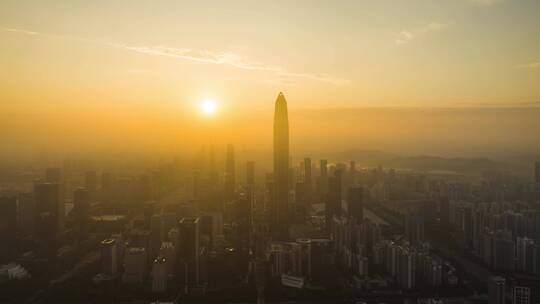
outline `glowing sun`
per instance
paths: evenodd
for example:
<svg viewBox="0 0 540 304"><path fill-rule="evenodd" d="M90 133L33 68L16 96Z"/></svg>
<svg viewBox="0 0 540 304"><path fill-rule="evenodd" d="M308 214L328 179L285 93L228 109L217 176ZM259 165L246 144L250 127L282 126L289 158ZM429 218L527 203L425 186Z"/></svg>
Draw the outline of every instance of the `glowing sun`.
<svg viewBox="0 0 540 304"><path fill-rule="evenodd" d="M204 100L200 105L200 109L203 114L207 116L211 116L214 115L217 109L217 105L215 101L210 99L206 99L208 100Z"/></svg>

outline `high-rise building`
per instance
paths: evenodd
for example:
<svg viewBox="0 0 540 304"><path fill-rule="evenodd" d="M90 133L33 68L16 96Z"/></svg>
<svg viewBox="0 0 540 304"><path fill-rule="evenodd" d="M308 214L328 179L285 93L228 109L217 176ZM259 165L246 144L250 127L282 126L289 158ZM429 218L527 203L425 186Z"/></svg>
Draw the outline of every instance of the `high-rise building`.
<svg viewBox="0 0 540 304"><path fill-rule="evenodd" d="M246 164L246 184L247 186L252 188L255 184L255 162L251 161L248 161Z"/></svg>
<svg viewBox="0 0 540 304"><path fill-rule="evenodd" d="M411 245L415 245L424 242L424 220L423 215L418 212L410 211L405 215L404 222L405 232L405 236L407 240Z"/></svg>
<svg viewBox="0 0 540 304"><path fill-rule="evenodd" d="M529 272L534 273L536 263L539 263L538 258L537 247L532 239L525 237L517 237L516 242L517 266L517 270L525 272Z"/></svg>
<svg viewBox="0 0 540 304"><path fill-rule="evenodd" d="M540 185L540 161L536 161L535 166L535 180L538 185Z"/></svg>
<svg viewBox="0 0 540 304"><path fill-rule="evenodd" d="M491 304L505 304L505 288L506 280L502 277L496 276L494 277L490 277L488 283L488 303Z"/></svg>
<svg viewBox="0 0 540 304"><path fill-rule="evenodd" d="M325 159L321 159L320 162L320 173L318 186L318 190L319 194L321 197L325 197L328 191L328 175L327 160Z"/></svg>
<svg viewBox="0 0 540 304"><path fill-rule="evenodd" d="M0 197L0 244L2 244L0 247L0 263L9 259L15 253L17 224L17 196L6 196L4 197Z"/></svg>
<svg viewBox="0 0 540 304"><path fill-rule="evenodd" d="M531 290L529 287L523 286L512 286L512 304L531 304Z"/></svg>
<svg viewBox="0 0 540 304"><path fill-rule="evenodd" d="M116 240L117 239L109 238L101 241L101 268L103 273L110 275L115 275L118 271L118 267L120 262L118 259L118 246Z"/></svg>
<svg viewBox="0 0 540 304"><path fill-rule="evenodd" d="M357 222L363 220L363 188L361 187L352 187L354 188L349 188L347 201L348 203L348 212Z"/></svg>
<svg viewBox="0 0 540 304"><path fill-rule="evenodd" d="M89 193L89 197L93 200L96 198L97 184L98 184L97 175L96 171L87 171L85 174L85 187Z"/></svg>
<svg viewBox="0 0 540 304"><path fill-rule="evenodd" d="M200 267L200 222L199 218L183 218L179 223L178 245L177 250L178 257L177 261L179 267L178 276L184 279L184 283L187 292L190 286L198 286L201 280Z"/></svg>
<svg viewBox="0 0 540 304"><path fill-rule="evenodd" d="M330 227L334 216L338 216L341 215L342 205L342 194L341 190L342 186L342 170L337 169L334 173L333 177L329 178L328 185L329 187L325 206L326 224L328 231L332 228Z"/></svg>
<svg viewBox="0 0 540 304"><path fill-rule="evenodd" d="M62 190L61 184L57 183L34 183L34 195L37 213L39 214L44 213L50 213L56 220L56 233L61 233L64 227L65 207L63 199Z"/></svg>
<svg viewBox="0 0 540 304"><path fill-rule="evenodd" d="M131 247L126 250L124 260L124 272L122 278L122 283L143 283L146 272L147 262L147 256L145 248L139 247Z"/></svg>
<svg viewBox="0 0 540 304"><path fill-rule="evenodd" d="M45 174L45 181L49 183L62 183L62 172L61 168L47 168Z"/></svg>
<svg viewBox="0 0 540 304"><path fill-rule="evenodd" d="M284 240L288 239L289 216L288 213L289 183L289 130L287 104L284 95L280 92L275 103L275 107L273 133L273 152L274 178L271 223L271 231L272 235L275 240Z"/></svg>
<svg viewBox="0 0 540 304"><path fill-rule="evenodd" d="M309 200L311 199L312 191L312 168L311 159L309 158L305 158L304 161L304 186L306 198Z"/></svg>
<svg viewBox="0 0 540 304"><path fill-rule="evenodd" d="M35 224L36 210L34 197L33 193L30 192L26 193L18 193L18 198L17 225L18 225L17 229L20 234L30 236L34 234L35 230Z"/></svg>
<svg viewBox="0 0 540 304"><path fill-rule="evenodd" d="M80 240L85 238L88 232L88 224L90 212L90 192L85 188L79 188L74 191L73 197L75 220L75 224L78 236Z"/></svg>
<svg viewBox="0 0 540 304"><path fill-rule="evenodd" d="M159 256L154 259L151 273L152 277L152 292L164 292L167 290L168 274L167 267L166 258Z"/></svg>
<svg viewBox="0 0 540 304"><path fill-rule="evenodd" d="M227 199L230 200L234 198L236 183L235 176L236 178L235 169L235 161L234 148L232 144L228 144L227 147L225 170L225 180L224 178L225 194Z"/></svg>

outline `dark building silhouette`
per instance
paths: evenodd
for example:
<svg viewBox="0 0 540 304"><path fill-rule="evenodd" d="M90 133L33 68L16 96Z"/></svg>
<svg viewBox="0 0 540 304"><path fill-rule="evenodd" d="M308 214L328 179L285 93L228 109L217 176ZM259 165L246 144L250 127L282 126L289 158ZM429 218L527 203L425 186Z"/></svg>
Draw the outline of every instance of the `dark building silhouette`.
<svg viewBox="0 0 540 304"><path fill-rule="evenodd" d="M225 194L227 199L230 200L234 198L235 187L236 183L235 176L236 178L235 169L235 163L234 148L232 144L227 145L225 176Z"/></svg>
<svg viewBox="0 0 540 304"><path fill-rule="evenodd" d="M56 221L56 225L55 229L57 233L61 233L64 227L65 207L63 199L62 190L61 184L57 183L34 183L34 194L36 205L37 214L46 213L50 213L50 215L54 217Z"/></svg>
<svg viewBox="0 0 540 304"><path fill-rule="evenodd" d="M311 159L309 158L305 158L304 161L304 186L306 199L310 199L311 198L312 190L312 170Z"/></svg>
<svg viewBox="0 0 540 304"><path fill-rule="evenodd" d="M255 184L255 163L252 161L248 161L246 164L246 185L249 187L253 187Z"/></svg>
<svg viewBox="0 0 540 304"><path fill-rule="evenodd" d="M502 304L506 303L506 298L505 289L506 281L504 278L500 277L496 276L498 277L490 277L488 283L488 298L489 296L488 303L491 304Z"/></svg>
<svg viewBox="0 0 540 304"><path fill-rule="evenodd" d="M535 164L535 180L538 186L539 184L540 186L540 161L537 161Z"/></svg>
<svg viewBox="0 0 540 304"><path fill-rule="evenodd" d="M329 186L329 190L327 195L325 211L326 213L326 226L329 232L330 230L330 226L332 222L333 217L341 215L342 205L341 207L342 198L342 194L341 190L342 186L342 170L338 169L334 172L334 176L330 178L328 182Z"/></svg>
<svg viewBox="0 0 540 304"><path fill-rule="evenodd" d="M287 104L284 95L280 92L275 103L275 107L273 133L273 144L274 154L273 158L274 166L274 177L271 228L272 235L275 240L284 240L288 239L289 214L288 213L289 177L289 130Z"/></svg>
<svg viewBox="0 0 540 304"><path fill-rule="evenodd" d="M8 258L12 256L15 251L16 241L17 219L17 196L7 196L5 197L0 197L0 262L6 262Z"/></svg>
<svg viewBox="0 0 540 304"><path fill-rule="evenodd" d="M348 200L347 198L348 206L348 213L353 217L356 222L362 221L363 217L363 212L364 200L363 202L364 189L361 187L353 187L348 189Z"/></svg>
<svg viewBox="0 0 540 304"><path fill-rule="evenodd" d="M62 172L61 168L47 168L45 174L45 181L49 183L61 183L62 181Z"/></svg>
<svg viewBox="0 0 540 304"><path fill-rule="evenodd" d="M323 197L327 194L328 190L328 174L327 161L326 159L322 159L321 161L320 159L320 174L318 188L319 196L320 194L322 198Z"/></svg>
<svg viewBox="0 0 540 304"><path fill-rule="evenodd" d="M88 231L89 218L90 208L90 192L85 188L79 188L74 191L73 198L75 221L75 225L77 233L79 240L85 239L87 235Z"/></svg>

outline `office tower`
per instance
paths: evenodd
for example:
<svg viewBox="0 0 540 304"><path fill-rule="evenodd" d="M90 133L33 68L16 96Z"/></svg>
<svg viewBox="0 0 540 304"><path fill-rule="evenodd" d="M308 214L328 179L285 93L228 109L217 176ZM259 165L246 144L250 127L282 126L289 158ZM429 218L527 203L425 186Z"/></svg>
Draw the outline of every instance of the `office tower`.
<svg viewBox="0 0 540 304"><path fill-rule="evenodd" d="M515 243L511 239L499 236L494 239L493 244L493 253L494 269L501 271L514 271L515 267Z"/></svg>
<svg viewBox="0 0 540 304"><path fill-rule="evenodd" d="M411 289L415 287L416 279L416 257L415 253L407 248L400 247L398 251L398 259L399 259L398 263L399 267L398 272L398 281L402 289Z"/></svg>
<svg viewBox="0 0 540 304"><path fill-rule="evenodd" d="M348 214L354 218L356 222L361 222L363 219L363 198L364 192L362 187L352 187L354 188L349 188L348 195Z"/></svg>
<svg viewBox="0 0 540 304"><path fill-rule="evenodd" d="M51 258L56 256L56 238L58 230L57 229L57 221L56 216L49 212L42 212L36 216L35 223L35 233L37 245L37 251L39 256L47 258Z"/></svg>
<svg viewBox="0 0 540 304"><path fill-rule="evenodd" d="M255 183L255 163L252 161L248 161L246 164L246 185L249 187L254 187Z"/></svg>
<svg viewBox="0 0 540 304"><path fill-rule="evenodd" d="M62 183L62 181L63 181L61 168L47 168L45 174L45 181L48 183Z"/></svg>
<svg viewBox="0 0 540 304"><path fill-rule="evenodd" d="M89 193L89 197L91 200L95 200L96 198L97 184L97 175L95 171L87 171L85 174L85 187Z"/></svg>
<svg viewBox="0 0 540 304"><path fill-rule="evenodd" d="M537 161L535 164L535 178L536 184L540 185L540 161Z"/></svg>
<svg viewBox="0 0 540 304"><path fill-rule="evenodd" d="M351 186L355 186L356 184L356 172L357 174L356 167L356 162L353 160L350 161L349 170L349 185Z"/></svg>
<svg viewBox="0 0 540 304"><path fill-rule="evenodd" d="M45 213L50 213L56 220L56 224L55 228L57 233L61 233L64 227L65 207L63 199L62 190L61 184L57 183L34 183L34 196L35 200L36 210L38 214Z"/></svg>
<svg viewBox="0 0 540 304"><path fill-rule="evenodd" d="M529 287L523 286L512 286L511 293L512 291L512 304L531 304L531 290Z"/></svg>
<svg viewBox="0 0 540 304"><path fill-rule="evenodd" d="M158 255L161 246L163 233L162 231L163 227L162 214L155 214L151 216L150 225L150 243L149 254L151 260Z"/></svg>
<svg viewBox="0 0 540 304"><path fill-rule="evenodd" d="M338 216L341 215L342 205L341 207L342 201L341 189L342 185L342 170L336 170L333 177L329 178L328 185L328 192L325 207L326 222L327 230L330 231L332 221L334 216Z"/></svg>
<svg viewBox="0 0 540 304"><path fill-rule="evenodd" d="M491 304L505 304L505 286L506 280L502 277L496 276L494 277L490 277L488 283L488 303Z"/></svg>
<svg viewBox="0 0 540 304"><path fill-rule="evenodd" d="M17 226L18 232L22 235L30 236L34 234L35 228L34 226L36 214L35 202L34 198L33 193L19 193L18 196Z"/></svg>
<svg viewBox="0 0 540 304"><path fill-rule="evenodd" d="M517 266L517 270L520 271L534 273L536 263L538 263L538 249L533 240L529 238L525 237L517 237L516 242Z"/></svg>
<svg viewBox="0 0 540 304"><path fill-rule="evenodd" d="M115 238L109 238L101 241L101 268L102 273L110 275L115 275L118 271L120 260L119 262L118 246Z"/></svg>
<svg viewBox="0 0 540 304"><path fill-rule="evenodd" d="M177 261L179 267L178 276L184 280L185 291L188 292L190 286L198 286L201 280L200 267L200 250L201 252L200 244L200 222L199 218L183 218L179 223L178 228L179 228L177 253L178 257Z"/></svg>
<svg viewBox="0 0 540 304"><path fill-rule="evenodd" d="M125 253L124 260L124 272L122 278L122 283L143 283L146 272L147 262L147 254L145 248L139 247L129 247Z"/></svg>
<svg viewBox="0 0 540 304"><path fill-rule="evenodd" d="M319 187L318 191L320 196L324 198L325 198L326 195L328 191L328 175L327 160L323 159L321 160L320 161L320 170L319 183L318 187Z"/></svg>
<svg viewBox="0 0 540 304"><path fill-rule="evenodd" d="M173 275L176 274L176 259L177 257L176 248L174 245L175 241L173 242L162 242L159 254L159 256L165 259L166 268L169 275Z"/></svg>
<svg viewBox="0 0 540 304"><path fill-rule="evenodd" d="M423 215L418 212L413 211L409 210L405 216L404 221L405 233L405 237L409 244L414 245L424 242L424 233L425 235L424 226L424 222Z"/></svg>
<svg viewBox="0 0 540 304"><path fill-rule="evenodd" d="M17 226L17 196L6 196L0 198L0 265L3 261L7 261L15 253Z"/></svg>
<svg viewBox="0 0 540 304"><path fill-rule="evenodd" d="M73 198L74 209L73 209L75 220L75 226L79 240L81 240L85 238L88 232L88 224L90 213L90 195L89 191L85 188L79 188L74 191Z"/></svg>
<svg viewBox="0 0 540 304"><path fill-rule="evenodd" d="M154 259L151 273L152 279L152 292L165 292L167 289L168 274L166 260L164 257L159 256Z"/></svg>
<svg viewBox="0 0 540 304"><path fill-rule="evenodd" d="M225 191L225 195L226 199L231 200L234 198L235 188L236 184L235 175L235 163L234 148L232 144L228 144L227 147L226 159L225 176L224 181Z"/></svg>
<svg viewBox="0 0 540 304"><path fill-rule="evenodd" d="M306 197L309 201L311 199L312 191L312 168L311 159L309 158L305 158L304 161L304 185L306 193Z"/></svg>
<svg viewBox="0 0 540 304"><path fill-rule="evenodd" d="M209 178L211 186L214 187L218 184L219 180L219 176L216 164L215 152L215 148L214 145L210 145L209 158Z"/></svg>
<svg viewBox="0 0 540 304"><path fill-rule="evenodd" d="M287 104L284 95L280 92L275 103L275 107L273 131L273 154L274 176L271 228L272 237L276 240L284 240L288 239L288 229L289 225L288 206L289 184L289 130Z"/></svg>

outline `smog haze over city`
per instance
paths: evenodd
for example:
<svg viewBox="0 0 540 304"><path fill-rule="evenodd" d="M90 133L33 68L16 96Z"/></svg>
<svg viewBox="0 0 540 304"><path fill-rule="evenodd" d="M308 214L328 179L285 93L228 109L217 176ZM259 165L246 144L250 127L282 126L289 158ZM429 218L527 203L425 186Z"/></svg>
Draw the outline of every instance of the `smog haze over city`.
<svg viewBox="0 0 540 304"><path fill-rule="evenodd" d="M0 303L449 303L540 304L540 2L535 0L431 0L167 1L0 0L0 285Z"/></svg>

